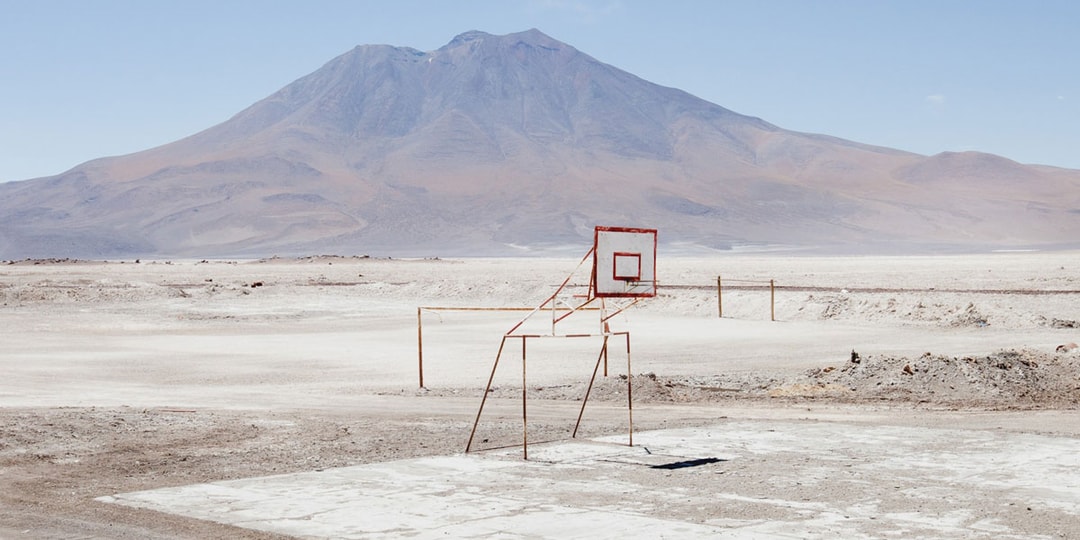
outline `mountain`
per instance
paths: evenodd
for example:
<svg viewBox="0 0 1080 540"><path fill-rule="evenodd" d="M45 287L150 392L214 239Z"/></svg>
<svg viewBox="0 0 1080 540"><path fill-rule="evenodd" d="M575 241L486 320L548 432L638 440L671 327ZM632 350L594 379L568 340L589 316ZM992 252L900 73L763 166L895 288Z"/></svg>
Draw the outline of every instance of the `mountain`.
<svg viewBox="0 0 1080 540"><path fill-rule="evenodd" d="M787 245L851 251L1080 247L1080 171L1019 164L997 156L972 152L925 156L814 134L792 132L673 89L653 84L599 61L536 30L500 36L468 31L434 52L374 44L357 47L216 126L176 142L128 155L94 160L52 177L0 184L0 257L249 256L326 253L408 256L509 255L579 251L590 243L594 224L656 227L666 249L724 249L746 245Z"/></svg>

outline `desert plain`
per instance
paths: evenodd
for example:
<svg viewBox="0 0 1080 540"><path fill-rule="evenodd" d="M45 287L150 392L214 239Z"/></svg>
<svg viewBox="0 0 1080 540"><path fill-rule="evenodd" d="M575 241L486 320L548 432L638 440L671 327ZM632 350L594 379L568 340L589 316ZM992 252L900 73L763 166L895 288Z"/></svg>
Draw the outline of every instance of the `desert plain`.
<svg viewBox="0 0 1080 540"><path fill-rule="evenodd" d="M786 253L667 256L662 249L657 260L658 294L612 317L611 326L631 334L630 368L622 346L611 346L607 376L597 376L576 437L570 437L597 361L601 337L530 341L525 393L519 346L512 342L493 378L483 415L476 416L501 338L526 312L419 308L525 308L539 305L569 276L571 290L587 290L577 258L416 259L334 256L240 260L8 261L0 270L0 538L164 538L615 537L836 538L1080 538L1080 351L1068 345L1080 341L1080 252L1022 252L919 256L815 256ZM598 330L597 313L585 311L566 323L581 334ZM463 453L476 423L472 452ZM423 338L423 388L418 351Z"/></svg>

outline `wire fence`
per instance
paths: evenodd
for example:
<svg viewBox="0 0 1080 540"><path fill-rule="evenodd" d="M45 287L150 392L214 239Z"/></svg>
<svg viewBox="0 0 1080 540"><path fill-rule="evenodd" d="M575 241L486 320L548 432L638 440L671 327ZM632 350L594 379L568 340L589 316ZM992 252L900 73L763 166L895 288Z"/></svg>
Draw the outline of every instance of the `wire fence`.
<svg viewBox="0 0 1080 540"><path fill-rule="evenodd" d="M770 321L775 322L775 293L776 289L775 280L771 279L767 281L759 280L743 280L737 279L733 280L729 278L727 282L730 288L732 283L738 284L742 284L741 286L745 291L751 287L762 288L767 286L770 293ZM718 275L716 284L717 292L717 297L718 317L723 318L723 283L722 276Z"/></svg>
<svg viewBox="0 0 1080 540"><path fill-rule="evenodd" d="M775 302L777 291L821 293L826 292L852 294L911 294L935 292L939 293L993 295L1022 295L1033 296L1056 295L1080 295L1080 289L1035 289L1017 288L1013 289L995 288L938 288L934 287L918 288L883 287L820 286L816 285L778 285L774 279L763 280L759 279L740 279L724 278L718 274L715 286L710 284L681 285L677 284L661 284L660 289L679 290L709 290L715 288L717 292L717 301L718 317L723 318L723 291L770 291L770 321L776 321Z"/></svg>
<svg viewBox="0 0 1080 540"><path fill-rule="evenodd" d="M658 290L691 290L706 291L715 288L717 296L717 311L719 319L724 317L724 291L770 291L770 321L776 322L776 291L793 292L861 294L914 294L935 292L939 293L993 295L1028 295L1032 296L1055 295L1080 295L1080 289L972 288L940 288L858 287L803 285L778 285L775 279L740 279L724 278L718 274L715 284L672 284L658 283ZM423 313L429 312L441 318L440 312L514 312L537 311L535 307L428 306L422 306L417 308L418 375L420 388L424 388L424 346ZM565 284L568 288L589 286L584 284ZM595 307L578 308L583 311L594 311L600 309ZM605 376L607 375L605 362Z"/></svg>

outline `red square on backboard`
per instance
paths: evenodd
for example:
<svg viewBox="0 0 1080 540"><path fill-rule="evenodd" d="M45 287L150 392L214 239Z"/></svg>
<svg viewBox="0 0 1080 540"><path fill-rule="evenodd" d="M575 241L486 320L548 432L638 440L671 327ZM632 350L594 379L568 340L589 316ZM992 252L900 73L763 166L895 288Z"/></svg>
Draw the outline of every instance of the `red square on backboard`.
<svg viewBox="0 0 1080 540"><path fill-rule="evenodd" d="M613 279L623 281L641 281L641 253L619 252L613 253Z"/></svg>

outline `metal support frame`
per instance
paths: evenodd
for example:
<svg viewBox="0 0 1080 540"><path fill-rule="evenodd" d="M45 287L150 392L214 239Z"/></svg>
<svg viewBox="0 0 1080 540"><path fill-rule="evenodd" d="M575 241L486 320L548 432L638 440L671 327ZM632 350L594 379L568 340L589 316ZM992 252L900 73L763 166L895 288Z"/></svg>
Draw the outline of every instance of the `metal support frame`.
<svg viewBox="0 0 1080 540"><path fill-rule="evenodd" d="M633 446L632 368L630 346L630 331L599 334L547 335L533 334L504 335L501 342L468 440L465 451L467 453L471 451L476 432L501 359L508 339L521 339L522 379L522 437L523 458L528 460L527 399L527 343L529 339L557 337L568 338L588 338L601 337L603 341L579 411L571 437L576 439L584 413L589 398L602 362L606 364L610 338L614 336L624 336L626 351L628 423L628 446Z"/></svg>
<svg viewBox="0 0 1080 540"><path fill-rule="evenodd" d="M589 294L583 297L579 296L564 297L563 293L573 275L594 255L595 245L586 255L575 269L558 287L554 293L517 323L502 337L465 450L466 454L471 451L476 432L508 339L521 339L522 369L522 438L523 458L528 460L527 399L527 343L529 339L557 337L566 338L602 338L602 344L571 436L576 438L588 399L602 361L604 365L604 377L608 372L608 354L610 337L624 335L626 352L629 445L633 446L632 375L629 331L612 332L609 323L611 319L637 303L641 298L624 298L622 302L595 296L595 274L591 272ZM557 329L558 324L577 312L589 309L599 299L599 332L586 334L558 334ZM516 333L531 317L545 310L551 311L551 334L522 334Z"/></svg>

